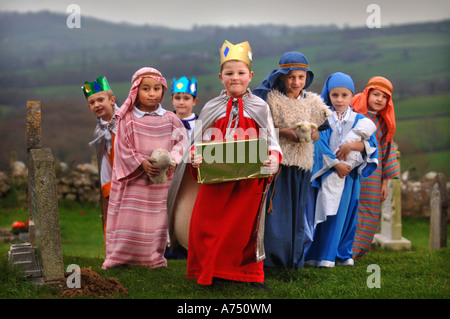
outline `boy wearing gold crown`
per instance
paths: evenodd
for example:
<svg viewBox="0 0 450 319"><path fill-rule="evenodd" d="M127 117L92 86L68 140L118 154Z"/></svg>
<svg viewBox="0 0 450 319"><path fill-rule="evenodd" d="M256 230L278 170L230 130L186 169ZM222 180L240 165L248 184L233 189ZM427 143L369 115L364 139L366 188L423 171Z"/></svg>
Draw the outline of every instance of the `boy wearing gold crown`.
<svg viewBox="0 0 450 319"><path fill-rule="evenodd" d="M172 95L171 100L176 113L178 117L182 122L186 129L188 139L190 139L195 126L196 121L198 117L192 110L198 101L197 92L197 80L193 77L189 80L185 75L178 80L175 78L173 78L172 85Z"/></svg>
<svg viewBox="0 0 450 319"><path fill-rule="evenodd" d="M98 122L94 131L94 140L88 144L91 146L95 144L101 190L102 220L103 232L105 232L106 226L107 210L110 192L112 171L114 156L114 149L113 145L116 132L116 126L115 113L118 109L115 98L107 80L105 77L99 76L95 81L91 82L86 81L82 87L82 90L86 98L89 108L97 118Z"/></svg>
<svg viewBox="0 0 450 319"><path fill-rule="evenodd" d="M264 280L263 261L264 257L263 240L264 215L261 210L264 195L269 178L258 178L210 184L196 184L197 169L202 161L202 156L187 151L184 162L188 164L178 166L169 193L168 203L171 240L185 246L188 250L187 279L196 279L199 284L208 285L226 280L249 282L265 289ZM206 103L200 114L194 135L194 140L203 142L223 140L238 140L258 138L260 129L265 129L268 135L270 156L263 164L272 174L276 171L282 156L268 105L261 99L252 94L248 87L253 75L251 70L252 54L248 41L235 45L225 41L221 49L221 70L219 77L225 89L215 98ZM209 128L218 133L211 136ZM180 224L190 226L190 228L179 227ZM184 218L183 222L178 221Z"/></svg>

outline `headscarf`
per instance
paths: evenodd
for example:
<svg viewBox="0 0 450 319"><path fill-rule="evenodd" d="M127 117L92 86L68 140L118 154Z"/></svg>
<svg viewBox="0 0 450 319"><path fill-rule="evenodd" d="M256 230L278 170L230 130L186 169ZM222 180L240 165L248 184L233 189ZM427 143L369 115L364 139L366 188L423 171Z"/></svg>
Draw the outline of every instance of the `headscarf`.
<svg viewBox="0 0 450 319"><path fill-rule="evenodd" d="M326 79L321 95L321 96L325 104L329 106L330 107L332 107L332 104L330 100L329 95L330 91L335 88L340 87L348 88L354 95L355 92L353 79L348 75L341 72L337 72L332 74Z"/></svg>
<svg viewBox="0 0 450 319"><path fill-rule="evenodd" d="M165 93L167 89L167 84L166 80L158 70L150 67L144 67L135 72L135 73L132 77L131 81L132 85L129 92L129 95L116 114L117 117L123 117L123 115L133 107L136 101L139 86L142 81L142 79L146 77L150 77L154 79L159 82L163 86L163 90L161 100L162 101Z"/></svg>
<svg viewBox="0 0 450 319"><path fill-rule="evenodd" d="M393 86L391 82L385 78L380 76L375 76L370 79L365 88L363 92L358 94L352 99L351 104L355 112L367 115L368 111L367 101L369 96L370 90L375 89L379 90L383 92L388 95L388 100L385 108L378 112L381 116L385 122L387 127L387 132L386 137L387 143L393 139L395 133L396 125L394 107L392 99Z"/></svg>
<svg viewBox="0 0 450 319"><path fill-rule="evenodd" d="M302 70L307 72L307 76L305 84L304 89L308 88L312 82L314 77L313 72L309 68L309 64L307 59L301 52L291 51L284 54L280 59L279 64L279 68L274 70L268 74L261 84L253 92L253 94L258 96L266 101L268 92L273 89L276 89L284 94L284 82L279 79L279 75L287 74L293 70Z"/></svg>

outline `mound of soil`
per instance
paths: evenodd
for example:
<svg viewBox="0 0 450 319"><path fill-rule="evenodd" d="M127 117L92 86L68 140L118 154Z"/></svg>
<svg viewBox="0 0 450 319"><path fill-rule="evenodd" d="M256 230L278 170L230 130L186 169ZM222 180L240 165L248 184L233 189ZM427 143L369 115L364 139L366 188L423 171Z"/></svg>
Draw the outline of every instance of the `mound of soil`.
<svg viewBox="0 0 450 319"><path fill-rule="evenodd" d="M67 288L66 290L62 291L61 296L72 297L80 296L103 297L111 296L119 293L123 295L128 295L128 291L120 284L116 278L104 278L90 268L81 268L81 288ZM65 276L68 277L73 273L66 273Z"/></svg>

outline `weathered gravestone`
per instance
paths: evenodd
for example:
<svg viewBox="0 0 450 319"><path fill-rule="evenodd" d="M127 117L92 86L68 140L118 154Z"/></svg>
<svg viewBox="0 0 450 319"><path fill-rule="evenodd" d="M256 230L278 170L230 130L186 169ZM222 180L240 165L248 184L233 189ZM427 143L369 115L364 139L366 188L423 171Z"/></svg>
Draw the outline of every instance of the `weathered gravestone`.
<svg viewBox="0 0 450 319"><path fill-rule="evenodd" d="M27 116L26 120L27 142L28 165L30 168L30 149L42 149L41 136L41 106L40 102L30 102L30 100L27 104ZM29 168L28 175L29 175L28 182L28 199L29 221L29 225L30 241L33 248L36 248L36 232L35 223L37 223L32 212L33 206L33 198L31 184L31 173Z"/></svg>
<svg viewBox="0 0 450 319"><path fill-rule="evenodd" d="M21 245L13 245L10 250L10 264L15 265L21 265L27 276L41 278L44 283L49 283L57 281L64 277L64 268L62 254L56 184L54 158L49 148L42 148L41 141L41 102L29 101L27 105L27 140L29 173L28 180L28 202L30 243Z"/></svg>
<svg viewBox="0 0 450 319"><path fill-rule="evenodd" d="M440 173L436 177L432 190L430 204L430 250L439 249L443 248L447 246L447 219L448 199L446 181L444 174Z"/></svg>
<svg viewBox="0 0 450 319"><path fill-rule="evenodd" d="M384 248L395 250L411 250L411 242L402 236L402 225L401 218L402 220L401 199L401 179L389 179L388 184L387 199L381 203L381 216L379 226L380 227L379 232L374 235L374 243ZM397 151L397 155L400 171L400 152Z"/></svg>

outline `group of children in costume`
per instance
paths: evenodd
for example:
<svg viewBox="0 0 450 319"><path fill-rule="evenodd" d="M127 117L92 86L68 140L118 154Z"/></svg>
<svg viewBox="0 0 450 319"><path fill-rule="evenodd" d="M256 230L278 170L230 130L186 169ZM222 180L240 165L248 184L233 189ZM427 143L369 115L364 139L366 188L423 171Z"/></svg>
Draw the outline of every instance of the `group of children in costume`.
<svg viewBox="0 0 450 319"><path fill-rule="evenodd" d="M82 88L90 108L98 119L94 140L99 166L106 253L103 269L125 264L142 265L153 268L166 266L167 247L182 246L187 252L187 278L196 280L202 286L225 280L249 282L264 289L264 267L301 268L304 264L322 267L332 267L336 264L353 265L353 258L363 256L369 251L379 218L381 202L385 197L388 178L398 177L398 168L392 140L395 130L395 119L392 98L392 84L384 77L372 77L362 93L355 95L354 83L349 75L337 72L327 78L321 95L306 91L315 77L305 56L298 52L287 52L281 58L279 64L253 92L248 88L253 76L251 47L247 41L236 45L225 41L220 50L220 80L224 87L220 95L205 104L198 117L191 111L197 102L197 84L195 78L173 79L171 98L175 112L166 111L161 104L167 89L166 79L155 68L142 68L132 76L129 96L119 109L115 103L115 98L105 78L100 76L93 82L86 82ZM227 182L207 184L197 184L197 173L204 160L192 147L197 142L251 139L259 137L261 127L267 132L269 157L262 165L273 175L268 178L252 178ZM167 171L168 181L162 184L154 184L149 177L160 174L160 169L149 160L153 149L166 149L176 164ZM310 142L300 142L295 126L302 121L313 123Z"/></svg>

